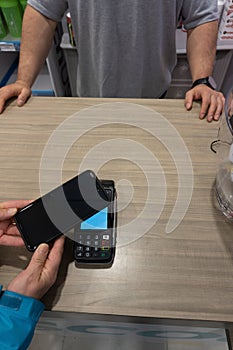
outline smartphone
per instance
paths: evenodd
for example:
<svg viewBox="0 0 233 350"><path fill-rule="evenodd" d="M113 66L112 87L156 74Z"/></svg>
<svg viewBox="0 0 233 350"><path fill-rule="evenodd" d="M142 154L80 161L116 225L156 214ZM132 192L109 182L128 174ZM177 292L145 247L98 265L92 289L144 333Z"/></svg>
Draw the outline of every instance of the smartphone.
<svg viewBox="0 0 233 350"><path fill-rule="evenodd" d="M102 184L93 171L88 170L75 177L38 199L18 211L14 217L15 222L19 230L27 248L30 251L34 251L40 243L49 243L62 234L66 233L84 220L98 212L109 205L109 198Z"/></svg>
<svg viewBox="0 0 233 350"><path fill-rule="evenodd" d="M116 246L116 231L117 223L116 200L116 193L114 181L110 180L101 180L103 186L109 198L110 204L94 215L78 224L75 228L74 237L75 237L74 248L74 254L75 266L83 268L93 268L97 267L106 268L111 267L114 261Z"/></svg>

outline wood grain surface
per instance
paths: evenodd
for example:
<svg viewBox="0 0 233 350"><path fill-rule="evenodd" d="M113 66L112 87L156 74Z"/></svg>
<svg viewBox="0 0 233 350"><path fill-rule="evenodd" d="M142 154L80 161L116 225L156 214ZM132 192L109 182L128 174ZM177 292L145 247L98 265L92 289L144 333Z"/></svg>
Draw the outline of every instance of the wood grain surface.
<svg viewBox="0 0 233 350"><path fill-rule="evenodd" d="M32 97L23 108L18 108L13 101L0 117L0 200L40 197L40 182L42 178L46 189L53 185L58 172L64 181L77 174L82 167L92 167L100 178L113 179L116 183L120 210L118 214L118 244L114 265L109 269L76 269L72 255L72 241L67 239L64 257L56 284L44 298L46 309L105 314L143 316L163 318L233 322L233 227L214 206L213 185L216 173L217 157L210 149L210 143L217 138L218 124L198 120L199 106L196 102L191 112L186 111L181 100L135 100L52 98ZM5 287L13 277L27 265L30 254L24 248L0 247L0 281ZM193 183L191 200L183 219L172 232L166 234L166 228L176 202L178 194L182 194L181 200L185 201L185 195L189 192L191 179ZM191 160L193 175L192 179L186 163L187 150ZM41 173L41 164L48 157L46 172ZM143 213L150 192L151 196L149 209ZM159 131L157 135L149 133L149 128ZM58 165L63 152L62 170ZM138 126L138 114L144 124ZM51 136L59 136L51 145ZM178 170L182 173L182 190ZM179 170L174 155L175 153L180 165ZM179 149L181 140L184 144L183 150ZM78 112L76 120L71 116ZM182 206L178 206L176 211L182 210ZM135 123L131 122L135 113ZM45 148L50 144L50 149Z"/></svg>

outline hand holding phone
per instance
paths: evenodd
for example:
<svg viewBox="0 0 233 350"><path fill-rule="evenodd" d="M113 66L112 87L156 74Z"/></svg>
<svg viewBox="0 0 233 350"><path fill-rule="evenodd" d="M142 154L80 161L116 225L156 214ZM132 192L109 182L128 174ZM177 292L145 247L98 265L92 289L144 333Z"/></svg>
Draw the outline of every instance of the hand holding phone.
<svg viewBox="0 0 233 350"><path fill-rule="evenodd" d="M109 199L100 181L92 170L88 170L75 177L38 199L18 211L14 218L16 224L28 250L33 251L37 248L40 243L49 243L62 234L67 232L81 222L106 207L109 203Z"/></svg>

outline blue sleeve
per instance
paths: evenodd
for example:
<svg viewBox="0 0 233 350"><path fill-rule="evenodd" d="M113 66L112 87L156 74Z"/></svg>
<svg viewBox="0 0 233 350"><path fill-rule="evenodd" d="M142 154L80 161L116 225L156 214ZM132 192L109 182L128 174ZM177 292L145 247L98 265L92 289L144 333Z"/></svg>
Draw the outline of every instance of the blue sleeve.
<svg viewBox="0 0 233 350"><path fill-rule="evenodd" d="M37 322L40 316L44 309L44 305L39 301L33 298L27 297L20 294L9 291L2 291L2 287L0 284L0 350L26 350L28 347L32 339Z"/></svg>

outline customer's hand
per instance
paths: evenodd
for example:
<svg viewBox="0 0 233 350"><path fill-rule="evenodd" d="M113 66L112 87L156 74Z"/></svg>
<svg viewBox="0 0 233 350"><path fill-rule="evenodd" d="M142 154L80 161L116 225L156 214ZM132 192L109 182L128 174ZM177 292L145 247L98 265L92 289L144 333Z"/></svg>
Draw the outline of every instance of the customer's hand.
<svg viewBox="0 0 233 350"><path fill-rule="evenodd" d="M217 121L219 119L224 107L225 99L222 93L214 90L203 84L200 84L191 89L186 93L185 102L185 106L187 110L191 110L192 109L192 105L194 100L201 100L201 108L199 118L203 120L206 116L207 121L210 122L213 120Z"/></svg>
<svg viewBox="0 0 233 350"><path fill-rule="evenodd" d="M17 105L20 107L24 105L30 96L31 95L31 91L30 87L26 85L23 81L19 80L12 84L10 84L5 86L0 89L0 113L2 113L6 105L6 103L10 98L17 97Z"/></svg>
<svg viewBox="0 0 233 350"><path fill-rule="evenodd" d="M26 200L16 200L12 201L9 201L0 203L0 245L15 246L24 246L24 243L17 228L12 222L12 217L16 214L17 210L25 206L31 202L32 201Z"/></svg>
<svg viewBox="0 0 233 350"><path fill-rule="evenodd" d="M55 240L54 244L50 250L47 244L43 243L38 247L33 255L31 260L27 268L23 271L11 282L7 288L7 290L15 292L30 297L41 299L43 296L55 282L56 280L64 248L64 243L65 237L63 236Z"/></svg>

